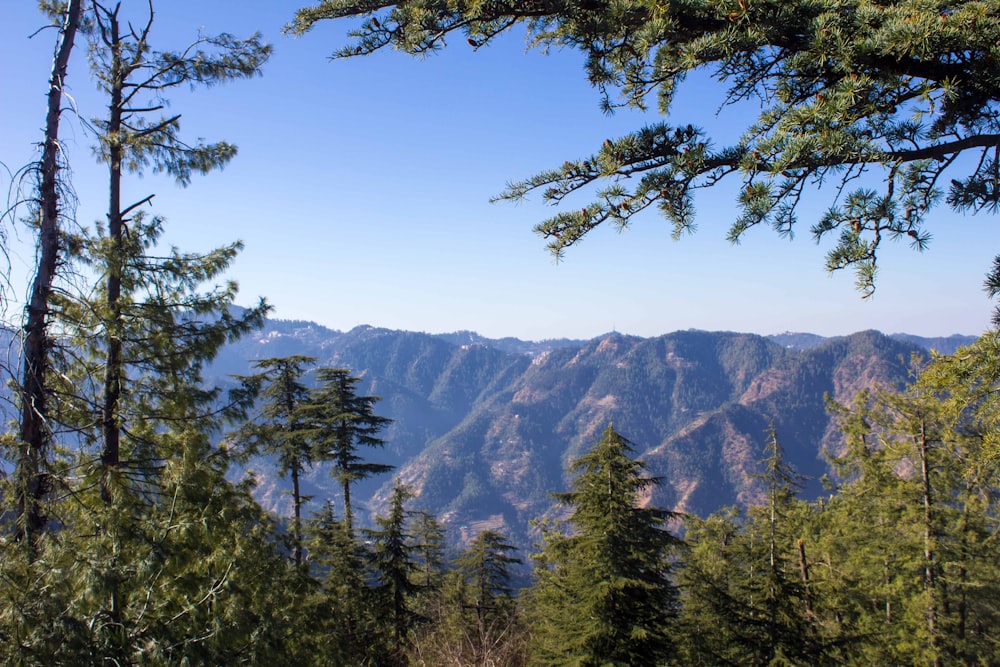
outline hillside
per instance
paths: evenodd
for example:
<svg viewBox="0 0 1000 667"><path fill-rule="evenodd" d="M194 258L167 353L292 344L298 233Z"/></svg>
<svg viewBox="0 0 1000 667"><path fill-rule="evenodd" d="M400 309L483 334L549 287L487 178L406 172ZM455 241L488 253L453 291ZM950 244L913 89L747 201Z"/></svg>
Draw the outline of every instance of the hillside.
<svg viewBox="0 0 1000 667"><path fill-rule="evenodd" d="M382 396L376 411L395 420L385 434L386 450L365 453L372 460L397 466L397 474L418 492L414 505L434 512L448 524L453 539L467 538L483 526L506 529L518 542L527 542L529 520L557 512L548 493L565 488L566 463L589 445L610 421L634 443L654 474L664 480L652 499L659 505L702 515L728 504L752 502L760 493L753 480L769 423L773 422L791 463L812 479L805 493L819 493L818 479L826 470L822 451L839 446L825 409L824 395L846 402L860 389L878 384L899 386L906 381L910 356L927 353L917 337L891 337L872 331L829 340L806 334L769 337L726 332L682 331L648 339L612 333L589 341L493 341L469 332L435 335L362 326L347 332L333 331L312 323L271 321L263 331L225 349L213 368L214 380L225 381L228 374L248 372L249 360L293 354L315 355L318 366L343 366L363 377L360 392ZM284 485L268 461L253 462L261 501L280 511L287 507ZM357 486L362 513L383 506L389 479L381 478ZM336 498L336 488L326 470L316 469L308 475L306 492L316 499Z"/></svg>

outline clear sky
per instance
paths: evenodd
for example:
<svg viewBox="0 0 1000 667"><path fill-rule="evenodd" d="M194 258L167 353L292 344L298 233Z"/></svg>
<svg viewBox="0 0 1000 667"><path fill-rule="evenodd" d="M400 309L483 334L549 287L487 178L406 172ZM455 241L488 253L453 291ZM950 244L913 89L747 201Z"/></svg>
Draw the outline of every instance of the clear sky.
<svg viewBox="0 0 1000 667"><path fill-rule="evenodd" d="M929 228L935 237L926 253L916 253L904 244L885 247L876 296L862 301L850 273L827 274L823 267L825 245L816 246L807 230L814 216L803 210L799 232L791 242L765 229L754 230L740 246L730 246L724 235L736 212L731 190L701 191L697 233L674 242L669 223L652 214L637 220L625 234L600 229L554 264L532 226L555 212L536 196L520 204L488 203L508 182L595 152L603 141L660 119L655 112L622 111L610 117L600 112L598 94L586 83L579 53L525 51L523 32L476 52L457 35L442 53L420 60L392 51L358 59L331 61L327 57L342 43L349 24L327 23L298 39L281 34L297 3L256 0L159 0L152 42L161 49L181 49L202 29L207 35L226 31L242 37L259 30L276 49L261 78L171 95L171 112L183 114L182 133L187 139L225 140L239 145L239 156L222 171L196 178L186 190L154 175L129 181L125 195L135 201L155 192L151 212L167 218L165 241L187 251L203 250L241 238L247 246L229 274L241 284L241 304L266 296L277 318L312 320L341 331L362 324L434 333L470 329L491 337L588 338L613 330L647 337L687 328L769 334L795 330L835 336L869 328L923 335L978 334L987 327L992 308L980 285L1000 245L1000 220L988 215L963 216L938 208ZM45 93L55 35L49 30L28 38L44 22L32 3L4 0L0 14L0 65L4 92L0 112L0 182L7 190L13 171L33 159L44 119ZM80 122L67 115L63 134L80 202L77 218L82 225L101 218L106 197L102 171L90 157L91 138ZM685 84L670 122L696 124L731 139L748 117L745 109L714 114L721 96L708 79L697 76ZM32 257L30 233L6 224L14 299L23 298ZM68 84L76 105L87 119L103 113L80 48ZM7 321L13 321L21 304L8 304ZM572 209L589 202L584 195L565 204ZM820 196L814 212L830 202Z"/></svg>

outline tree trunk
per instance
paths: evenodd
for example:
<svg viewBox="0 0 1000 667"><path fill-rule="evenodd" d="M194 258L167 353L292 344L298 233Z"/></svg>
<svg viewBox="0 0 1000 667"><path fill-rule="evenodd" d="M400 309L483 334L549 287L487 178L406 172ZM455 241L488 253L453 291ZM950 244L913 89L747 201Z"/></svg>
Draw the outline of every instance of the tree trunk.
<svg viewBox="0 0 1000 667"><path fill-rule="evenodd" d="M291 470L293 486L293 509L294 513L293 524L293 537L294 541L293 552L293 559L296 565L300 566L303 560L302 537L301 510L302 501L300 493L299 470L299 462L296 460Z"/></svg>
<svg viewBox="0 0 1000 667"><path fill-rule="evenodd" d="M924 573L923 578L924 590L927 597L926 620L934 667L941 665L937 633L937 620L938 612L937 605L935 549L934 544L936 535L933 524L933 506L932 487L930 478L929 447L925 421L921 419L919 437L919 450L921 470L924 530Z"/></svg>
<svg viewBox="0 0 1000 667"><path fill-rule="evenodd" d="M350 496L350 481L346 478L342 480L342 485L344 500L344 519L349 538L350 537L353 541L354 536L353 527L353 513Z"/></svg>
<svg viewBox="0 0 1000 667"><path fill-rule="evenodd" d="M810 589L810 581L808 563L806 553L805 543L803 539L799 539L797 542L799 557L800 572L803 585L803 593L805 609L807 619L811 621L815 618L813 610Z"/></svg>
<svg viewBox="0 0 1000 667"><path fill-rule="evenodd" d="M107 263L107 276L105 344L106 352L102 409L102 429L103 443L101 457L102 472L100 494L105 503L110 504L112 499L110 476L120 463L120 422L118 414L123 377L120 297L121 293L123 216L121 205L122 159L123 148L121 138L124 75L117 13L110 16L108 44L112 55L109 115L107 134L109 138L109 188L108 235L111 247Z"/></svg>
<svg viewBox="0 0 1000 667"><path fill-rule="evenodd" d="M46 520L41 504L50 484L44 469L50 440L46 379L51 345L48 329L49 301L59 260L61 233L60 226L59 161L59 130L63 89L69 61L82 12L82 0L70 0L65 12L65 18L55 55L49 86L45 135L41 163L41 178L39 189L38 263L29 298L24 335L23 363L21 389L21 414L19 427L22 452L18 463L18 508L19 532L31 551L35 550L38 533L45 528Z"/></svg>

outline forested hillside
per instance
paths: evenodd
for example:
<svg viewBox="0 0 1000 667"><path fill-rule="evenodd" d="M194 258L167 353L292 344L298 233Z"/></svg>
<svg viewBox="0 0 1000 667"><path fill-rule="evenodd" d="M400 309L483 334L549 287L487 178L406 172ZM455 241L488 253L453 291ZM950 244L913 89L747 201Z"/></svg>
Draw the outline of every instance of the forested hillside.
<svg viewBox="0 0 1000 667"><path fill-rule="evenodd" d="M342 366L362 378L363 393L380 396L378 412L394 420L385 430L386 446L372 457L397 467L397 474L416 491L413 503L442 517L452 542L468 542L479 524L503 529L522 546L530 544L528 522L554 511L550 492L568 482L564 469L610 422L633 442L653 473L665 480L653 495L657 505L702 516L730 504L745 506L761 497L756 478L771 423L782 439L789 459L808 479L804 497L815 497L820 491L819 477L831 471L824 455L837 453L843 442L827 409L826 397L846 403L862 389L903 386L909 376L913 354L926 358L929 350L871 331L838 339L820 340L805 350L788 349L762 336L721 332L677 332L649 339L612 334L590 341L498 342L467 335L442 336L364 327L345 332L332 332L310 322L268 322L261 332L223 349L212 370L220 381L229 373L247 373L248 360L295 354L317 356L317 366ZM259 458L250 464L258 476L258 495L266 506L288 514L289 501L273 464ZM357 494L361 515L384 507L392 486L386 477L359 481ZM325 466L319 465L304 474L307 494L319 501L337 496L336 486Z"/></svg>

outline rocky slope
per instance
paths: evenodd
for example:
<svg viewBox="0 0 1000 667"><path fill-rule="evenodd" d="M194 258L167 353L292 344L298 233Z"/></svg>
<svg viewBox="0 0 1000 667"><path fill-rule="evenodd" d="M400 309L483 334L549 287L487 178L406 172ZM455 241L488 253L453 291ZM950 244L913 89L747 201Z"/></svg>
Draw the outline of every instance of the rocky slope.
<svg viewBox="0 0 1000 667"><path fill-rule="evenodd" d="M490 341L468 331L443 336L366 327L340 333L305 322L270 322L264 331L226 349L213 368L217 379L248 371L248 360L303 353L317 357L317 366L342 366L363 377L360 391L381 396L376 411L395 420L385 434L386 450L365 453L370 460L397 465L396 473L418 493L413 505L431 510L448 524L453 539L467 538L483 527L504 529L520 542L527 543L531 519L558 514L548 494L566 487L566 463L590 445L609 422L633 442L652 473L664 480L651 499L660 506L703 515L727 504L751 503L760 495L754 480L769 425L773 423L790 461L811 480L804 493L815 496L820 490L816 479L826 471L823 451L838 448L837 433L825 408L825 396L848 402L859 389L876 385L899 386L906 381L911 355L927 353L917 340L866 332L834 339L788 334L772 338L727 332L682 331L648 339L612 333L589 341ZM253 462L263 502L280 510L287 502L282 493L287 481L277 477L269 461ZM377 512L385 501L388 479L375 479L357 487L365 509ZM325 469L310 472L307 491L316 501L337 497L335 485Z"/></svg>

